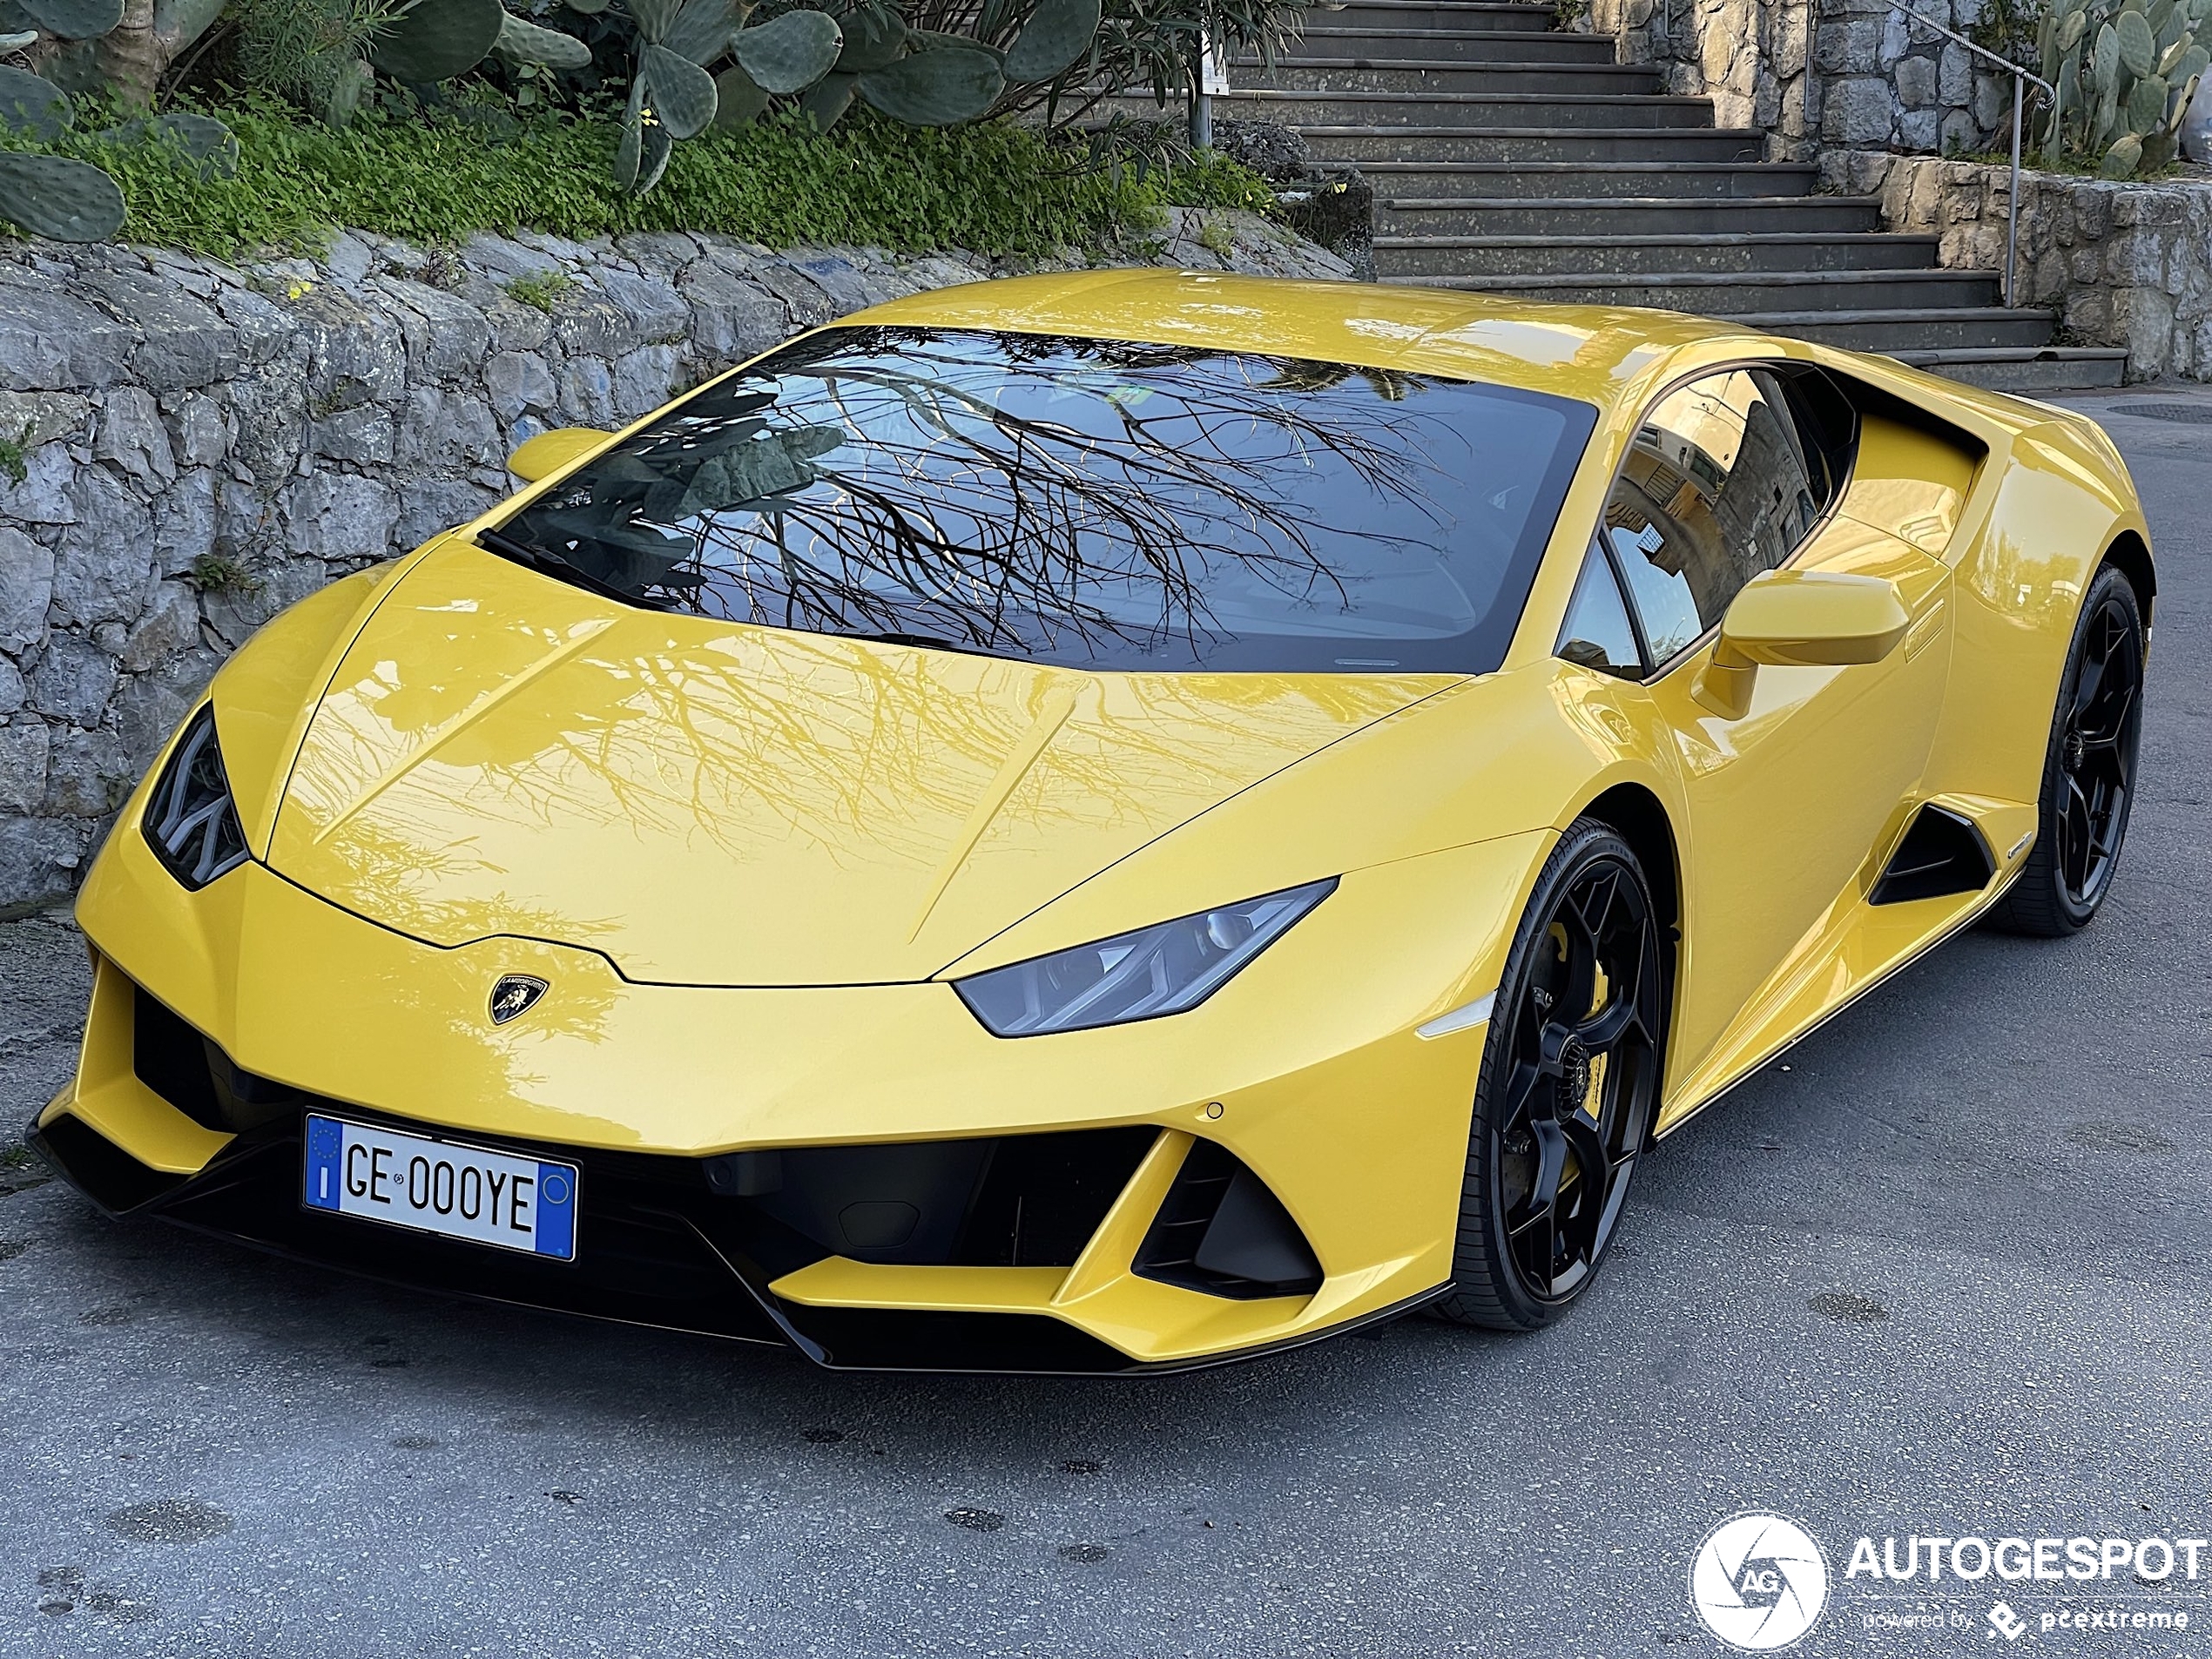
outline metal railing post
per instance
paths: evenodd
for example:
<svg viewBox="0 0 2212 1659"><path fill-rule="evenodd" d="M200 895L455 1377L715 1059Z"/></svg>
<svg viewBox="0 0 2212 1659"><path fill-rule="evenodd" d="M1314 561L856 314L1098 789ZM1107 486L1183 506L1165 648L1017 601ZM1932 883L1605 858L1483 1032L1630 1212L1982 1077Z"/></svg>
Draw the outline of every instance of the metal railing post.
<svg viewBox="0 0 2212 1659"><path fill-rule="evenodd" d="M2061 110L2060 94L2055 86L2019 64L2007 60L1915 10L1906 0L1886 0L1892 10L1931 29L2013 77L2013 90L2009 187L2006 206L2006 250L2003 284L2003 301L2009 309L2015 302L2019 205L2025 107L2025 87L2031 83L2051 101L2054 143Z"/></svg>
<svg viewBox="0 0 2212 1659"><path fill-rule="evenodd" d="M2021 158L2024 92L2025 82L2017 75L2013 78L2013 111L2007 207L2007 239L2003 293L2005 306L2009 309L2014 306Z"/></svg>

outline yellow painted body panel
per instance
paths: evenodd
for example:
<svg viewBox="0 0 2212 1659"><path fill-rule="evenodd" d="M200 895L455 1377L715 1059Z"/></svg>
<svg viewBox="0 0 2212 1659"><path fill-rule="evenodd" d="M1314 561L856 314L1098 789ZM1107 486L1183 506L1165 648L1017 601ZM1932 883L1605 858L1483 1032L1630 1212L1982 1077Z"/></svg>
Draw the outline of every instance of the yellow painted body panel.
<svg viewBox="0 0 2212 1659"><path fill-rule="evenodd" d="M475 1135L677 1156L1136 1124L1161 1132L1074 1267L899 1269L831 1258L776 1281L793 1305L1032 1313L1076 1325L1135 1360L1179 1361L1301 1339L1433 1291L1448 1276L1483 1024L1427 1042L1415 1028L1494 989L1525 899L1559 833L1608 791L1648 797L1669 826L1681 932L1661 1122L1667 1128L1990 902L2025 854L2060 664L2086 581L2117 536L2148 538L2117 455L2080 417L1938 381L1895 364L1657 313L1515 305L1455 293L1108 271L945 290L865 313L867 320L1194 341L1494 381L1587 401L1602 410L1503 665L1491 676L1098 674L633 610L448 538L314 597L272 624L217 677L211 696L253 861L189 894L152 856L132 800L85 883L78 916L103 958L78 1080L56 1103L156 1170L195 1170L224 1145L130 1076L127 975L253 1073L339 1102ZM1964 442L1870 417L1852 484L1793 567L1886 583L1906 618L1894 648L1850 666L1759 665L1743 718L1720 718L1694 692L1717 643L1710 635L1644 685L1594 673L1551 654L1600 506L1642 409L1689 374L1763 359L1818 363L1930 413ZM1338 890L1197 1009L1133 1025L1009 1042L986 1033L946 980L1325 876ZM1311 1242L1325 1278L1313 1295L1236 1303L1133 1276L1130 1262L1195 1136L1219 1140L1267 1184ZM1914 810L1937 799L1981 825L2002 867L1984 894L1874 908L1865 899ZM493 981L520 972L558 988L511 1026L485 1016Z"/></svg>

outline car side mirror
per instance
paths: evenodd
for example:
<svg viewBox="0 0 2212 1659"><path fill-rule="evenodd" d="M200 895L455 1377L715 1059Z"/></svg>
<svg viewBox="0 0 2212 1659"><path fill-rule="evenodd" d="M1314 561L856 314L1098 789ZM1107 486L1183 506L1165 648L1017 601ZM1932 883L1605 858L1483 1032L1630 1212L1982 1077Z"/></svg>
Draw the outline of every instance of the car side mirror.
<svg viewBox="0 0 2212 1659"><path fill-rule="evenodd" d="M1878 577L1786 569L1761 573L1746 584L1728 608L1710 659L1691 688L1697 702L1724 719L1741 719L1749 712L1758 666L1837 666L1873 664L1884 659L1902 642L1912 618L1894 584Z"/></svg>
<svg viewBox="0 0 2212 1659"><path fill-rule="evenodd" d="M563 428L545 431L524 442L511 453L507 462L509 471L526 482L535 482L550 475L615 435L601 429L581 428Z"/></svg>

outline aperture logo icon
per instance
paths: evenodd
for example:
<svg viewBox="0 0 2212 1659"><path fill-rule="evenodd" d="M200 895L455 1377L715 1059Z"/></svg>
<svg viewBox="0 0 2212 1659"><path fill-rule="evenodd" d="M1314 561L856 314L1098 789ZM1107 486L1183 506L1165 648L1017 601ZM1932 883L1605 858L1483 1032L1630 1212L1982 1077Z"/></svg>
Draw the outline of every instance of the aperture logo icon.
<svg viewBox="0 0 2212 1659"><path fill-rule="evenodd" d="M1791 1647L1817 1622L1828 1598L1829 1570L1822 1548L1799 1523L1765 1512L1746 1512L1723 1523L1705 1537L1693 1558L1689 1576L1689 1601L1705 1627L1723 1643L1742 1652L1769 1652Z"/></svg>

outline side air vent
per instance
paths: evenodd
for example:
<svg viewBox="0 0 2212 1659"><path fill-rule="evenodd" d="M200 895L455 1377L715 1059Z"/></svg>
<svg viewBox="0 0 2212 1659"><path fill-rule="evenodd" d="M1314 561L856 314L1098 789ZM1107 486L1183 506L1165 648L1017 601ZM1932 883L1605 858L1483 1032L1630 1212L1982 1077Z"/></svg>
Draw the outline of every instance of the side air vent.
<svg viewBox="0 0 2212 1659"><path fill-rule="evenodd" d="M1320 1286L1322 1271L1307 1241L1278 1199L1249 1168L1217 1143L1195 1141L1131 1266L1136 1276L1238 1300L1311 1293Z"/></svg>
<svg viewBox="0 0 2212 1659"><path fill-rule="evenodd" d="M1930 804L1921 808L1871 892L1869 902L1875 905L1896 904L1942 896L1976 893L1986 887L1995 872L1995 860L1978 826L1962 815Z"/></svg>

